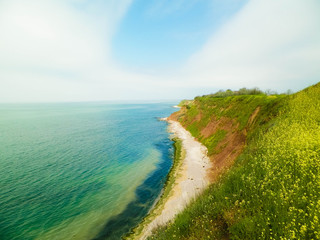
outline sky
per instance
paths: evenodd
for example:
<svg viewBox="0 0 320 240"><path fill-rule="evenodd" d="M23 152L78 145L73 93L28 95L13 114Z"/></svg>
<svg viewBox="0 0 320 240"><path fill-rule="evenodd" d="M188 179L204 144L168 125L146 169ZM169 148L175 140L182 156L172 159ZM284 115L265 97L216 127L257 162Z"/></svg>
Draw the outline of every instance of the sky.
<svg viewBox="0 0 320 240"><path fill-rule="evenodd" d="M213 93L221 89L233 89L258 87L263 90L271 89L282 93L289 89L297 91L320 81L320 0L183 0L0 0L0 102L50 102L128 100L168 100L191 99L198 95Z"/></svg>

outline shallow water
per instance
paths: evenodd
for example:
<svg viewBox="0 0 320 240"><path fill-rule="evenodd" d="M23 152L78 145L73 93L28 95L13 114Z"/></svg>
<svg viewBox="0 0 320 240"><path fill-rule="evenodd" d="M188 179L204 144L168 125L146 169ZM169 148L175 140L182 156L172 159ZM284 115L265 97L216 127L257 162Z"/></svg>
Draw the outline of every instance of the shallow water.
<svg viewBox="0 0 320 240"><path fill-rule="evenodd" d="M172 162L172 142L169 140L165 122L158 121L155 117L164 117L175 111L172 103L140 104L73 103L64 104L26 104L22 105L12 104L0 105L0 239L111 239L118 239L140 221L147 212L160 192Z"/></svg>

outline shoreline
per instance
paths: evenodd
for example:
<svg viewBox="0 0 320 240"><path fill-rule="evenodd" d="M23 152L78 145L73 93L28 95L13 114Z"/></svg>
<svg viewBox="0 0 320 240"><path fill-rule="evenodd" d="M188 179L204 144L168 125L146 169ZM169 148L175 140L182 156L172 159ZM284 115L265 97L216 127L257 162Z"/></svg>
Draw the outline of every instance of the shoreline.
<svg viewBox="0 0 320 240"><path fill-rule="evenodd" d="M164 118L163 121L167 121L169 125L168 130L172 135L172 139L174 140L175 154L173 166L169 173L167 182L158 200L145 218L133 231L126 239L145 239L152 234L152 231L158 227L164 225L174 219L174 217L184 209L190 201L198 195L209 185L210 181L208 174L208 170L211 169L212 165L207 155L207 149L199 142L178 122ZM181 144L179 146L175 144Z"/></svg>

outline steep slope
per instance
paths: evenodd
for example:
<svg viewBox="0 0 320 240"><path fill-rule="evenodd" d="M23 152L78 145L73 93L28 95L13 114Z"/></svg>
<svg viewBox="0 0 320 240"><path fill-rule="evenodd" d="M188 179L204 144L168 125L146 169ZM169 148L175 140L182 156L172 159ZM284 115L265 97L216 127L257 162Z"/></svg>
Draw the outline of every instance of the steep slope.
<svg viewBox="0 0 320 240"><path fill-rule="evenodd" d="M291 239L320 239L320 111L320 83L296 94L288 96L267 96L263 95L243 96L233 96L220 98L209 96L198 97L193 101L186 103L179 112L172 115L170 119L176 119L200 141L208 147L210 157L215 164L212 174L213 183L211 187L177 217L173 223L163 229L158 230L153 239Z"/></svg>
<svg viewBox="0 0 320 240"><path fill-rule="evenodd" d="M198 97L182 106L181 110L171 115L169 119L179 121L188 131L208 148L208 153L211 159L214 163L214 168L211 172L211 176L213 181L226 169L228 169L243 150L247 141L255 130L268 122L277 115L278 108L284 103L286 95L272 96L261 95L249 95L222 97L214 97L208 96Z"/></svg>

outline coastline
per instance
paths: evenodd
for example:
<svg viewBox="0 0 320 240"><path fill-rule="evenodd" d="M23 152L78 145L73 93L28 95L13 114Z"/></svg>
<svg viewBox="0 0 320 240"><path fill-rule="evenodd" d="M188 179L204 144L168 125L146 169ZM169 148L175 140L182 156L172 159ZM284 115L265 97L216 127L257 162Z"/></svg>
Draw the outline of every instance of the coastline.
<svg viewBox="0 0 320 240"><path fill-rule="evenodd" d="M175 218L175 216L185 208L187 204L199 194L208 186L210 182L208 174L208 170L213 166L207 155L207 149L199 142L178 122L165 118L163 119L169 123L168 130L173 135L173 139L175 142L175 154L173 166L168 176L168 180L158 201L145 218L133 231L134 232L125 239L145 239L152 234L152 231L158 227L164 225Z"/></svg>

